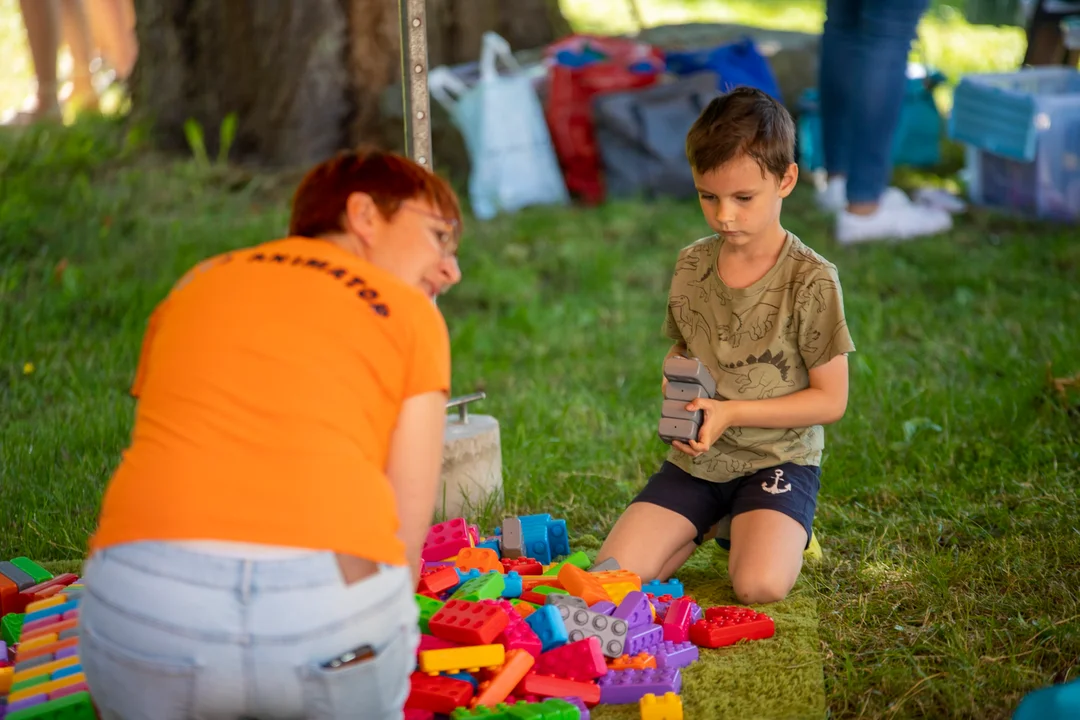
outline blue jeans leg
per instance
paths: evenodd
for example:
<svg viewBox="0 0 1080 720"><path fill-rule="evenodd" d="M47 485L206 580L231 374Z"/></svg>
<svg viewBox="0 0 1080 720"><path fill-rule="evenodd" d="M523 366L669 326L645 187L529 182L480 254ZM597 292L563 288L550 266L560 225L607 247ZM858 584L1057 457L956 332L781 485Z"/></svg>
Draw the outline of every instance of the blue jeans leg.
<svg viewBox="0 0 1080 720"><path fill-rule="evenodd" d="M822 39L820 78L824 149L827 171L847 176L847 198L850 203L877 202L889 182L892 171L892 147L904 99L907 61L919 21L928 4L928 0L828 0L826 24Z"/></svg>

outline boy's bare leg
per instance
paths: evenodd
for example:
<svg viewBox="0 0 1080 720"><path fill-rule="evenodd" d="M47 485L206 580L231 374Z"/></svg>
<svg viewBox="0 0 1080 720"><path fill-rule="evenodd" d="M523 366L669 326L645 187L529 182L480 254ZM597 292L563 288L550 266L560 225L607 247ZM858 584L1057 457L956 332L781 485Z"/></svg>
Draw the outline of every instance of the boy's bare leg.
<svg viewBox="0 0 1080 720"><path fill-rule="evenodd" d="M60 109L57 94L57 56L60 38L59 6L55 0L20 0L20 8L34 65L37 82L37 106L33 114L33 119L48 118L60 118Z"/></svg>
<svg viewBox="0 0 1080 720"><path fill-rule="evenodd" d="M648 582L659 577L660 573L673 561L677 553L684 552L697 533L693 524L677 512L646 502L637 502L631 504L620 517L605 541L596 558L597 564L609 558L615 558L621 569L630 571L640 576L643 582Z"/></svg>
<svg viewBox="0 0 1080 720"><path fill-rule="evenodd" d="M699 545L692 540L677 551L664 565L657 578L664 582L670 579L680 569L699 546ZM718 528L718 524L711 527L703 537L702 545L716 538Z"/></svg>
<svg viewBox="0 0 1080 720"><path fill-rule="evenodd" d="M743 604L759 604L775 602L785 598L797 579L802 566L803 553L809 537L801 523L776 510L759 509L737 514L731 521L731 548L729 558L729 573L736 596Z"/></svg>
<svg viewBox="0 0 1080 720"><path fill-rule="evenodd" d="M72 80L73 86L70 102L78 109L96 109L98 100L96 91L93 86L91 75L92 43L89 23L84 5L82 0L61 0L60 15L63 37L68 46L72 59Z"/></svg>

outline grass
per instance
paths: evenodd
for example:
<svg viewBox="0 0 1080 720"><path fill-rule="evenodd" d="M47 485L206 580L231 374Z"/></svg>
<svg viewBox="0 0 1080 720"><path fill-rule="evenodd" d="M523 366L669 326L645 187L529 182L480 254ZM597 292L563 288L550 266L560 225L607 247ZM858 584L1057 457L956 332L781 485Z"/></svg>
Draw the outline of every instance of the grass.
<svg viewBox="0 0 1080 720"><path fill-rule="evenodd" d="M857 354L853 357L851 402L845 419L829 429L818 529L827 555L823 566L805 571L792 598L816 603L829 713L833 717L1007 718L1024 693L1080 675L1080 398L1058 395L1049 379L1080 373L1080 248L1073 228L1019 221L975 211L947 236L895 246L837 247L802 187L784 209L786 225L839 266ZM62 131L0 132L0 559L20 555L69 564L82 557L105 483L126 442L133 406L127 394L146 317L181 272L206 255L279 235L292 178L253 175L236 168L199 169L193 163L157 158L143 146L143 133L116 120L87 118ZM470 221L461 256L466 280L440 303L452 332L455 394L485 388L489 398L473 408L500 420L508 511L557 513L577 535L602 536L664 455L655 433L665 291L677 249L706 231L692 202L613 203L598 209L533 209L484 224ZM754 3L766 22L821 22L780 7L813 8L815 3ZM989 66L995 53L941 40L942 57ZM944 31L1016 39L1012 29L971 28L949 19ZM678 5L656 0L641 4L650 23ZM584 26L590 4L566 0L567 13ZM12 0L0 0L0 34L9 31ZM717 4L685 3L693 11L718 13ZM732 1L725 7L745 18L751 5Z"/></svg>

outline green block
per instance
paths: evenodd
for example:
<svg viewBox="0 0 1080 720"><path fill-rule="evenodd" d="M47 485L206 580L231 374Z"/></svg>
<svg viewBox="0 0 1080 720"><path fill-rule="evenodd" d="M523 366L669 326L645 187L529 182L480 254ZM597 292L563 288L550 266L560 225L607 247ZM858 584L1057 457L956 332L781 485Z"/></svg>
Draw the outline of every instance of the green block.
<svg viewBox="0 0 1080 720"><path fill-rule="evenodd" d="M500 598L505 588L505 578L503 574L496 572L490 572L469 580L464 583L451 595L451 599L458 599L478 602L483 599L496 599Z"/></svg>
<svg viewBox="0 0 1080 720"><path fill-rule="evenodd" d="M564 700L557 698L549 698L539 705L544 711L543 720L580 720L581 716L581 712L578 707Z"/></svg>
<svg viewBox="0 0 1080 720"><path fill-rule="evenodd" d="M419 615L418 624L422 633L429 634L429 622L432 616L436 613L443 607L444 603L438 600L417 594L415 597L419 610Z"/></svg>
<svg viewBox="0 0 1080 720"><path fill-rule="evenodd" d="M542 573L543 576L557 576L562 567L566 565L570 561L562 561L556 564Z"/></svg>
<svg viewBox="0 0 1080 720"><path fill-rule="evenodd" d="M24 614L19 613L9 613L0 618L0 639L10 646L16 645L20 637Z"/></svg>
<svg viewBox="0 0 1080 720"><path fill-rule="evenodd" d="M95 720L97 717L88 692L82 691L76 693L10 713L5 716L5 720Z"/></svg>
<svg viewBox="0 0 1080 720"><path fill-rule="evenodd" d="M10 691L12 693L28 688L43 684L50 681L49 673L16 682L11 686Z"/></svg>
<svg viewBox="0 0 1080 720"><path fill-rule="evenodd" d="M504 703L500 703L493 707L485 706L481 706L474 708L466 708L462 707L455 709L451 715L451 720L475 720L479 719L488 720L514 720L508 713L508 706Z"/></svg>
<svg viewBox="0 0 1080 720"><path fill-rule="evenodd" d="M569 594L567 590L564 589L541 585L533 588L533 592L545 596L553 593L558 594Z"/></svg>
<svg viewBox="0 0 1080 720"><path fill-rule="evenodd" d="M584 551L577 551L568 557L565 562L575 566L583 570L588 570L592 564L587 555Z"/></svg>
<svg viewBox="0 0 1080 720"><path fill-rule="evenodd" d="M549 716L545 712L541 704L535 703L529 703L521 701L512 706L508 711L508 717L512 720L547 720Z"/></svg>
<svg viewBox="0 0 1080 720"><path fill-rule="evenodd" d="M41 583L52 578L53 574L28 558L24 557L18 557L11 560L11 563L28 574L34 579L35 583Z"/></svg>

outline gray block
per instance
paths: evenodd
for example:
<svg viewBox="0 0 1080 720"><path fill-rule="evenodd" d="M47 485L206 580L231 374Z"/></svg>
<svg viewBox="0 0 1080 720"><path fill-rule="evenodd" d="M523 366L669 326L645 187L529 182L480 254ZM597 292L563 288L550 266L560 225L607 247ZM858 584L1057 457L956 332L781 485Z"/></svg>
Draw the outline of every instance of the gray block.
<svg viewBox="0 0 1080 720"><path fill-rule="evenodd" d="M603 654L607 657L616 658L622 655L626 642L626 638L629 628L625 621L585 609L575 608L565 605L558 605L558 609L568 633L568 642L573 642L595 636L599 638Z"/></svg>
<svg viewBox="0 0 1080 720"><path fill-rule="evenodd" d="M525 556L525 548L524 539L521 521L518 517L508 517L503 520L501 540L502 557L513 559L520 558Z"/></svg>
<svg viewBox="0 0 1080 720"><path fill-rule="evenodd" d="M659 422L658 431L659 436L664 442L669 443L676 439L687 443L692 439L697 439L700 426L692 421L669 418L661 418Z"/></svg>
<svg viewBox="0 0 1080 720"><path fill-rule="evenodd" d="M53 662L54 658L52 654L45 654L47 655L42 655L16 663L14 667L14 672L17 673L48 663Z"/></svg>
<svg viewBox="0 0 1080 720"><path fill-rule="evenodd" d="M579 608L588 609L589 607L586 601L582 598L563 593L551 593L546 596L545 604L552 605L562 605Z"/></svg>
<svg viewBox="0 0 1080 720"><path fill-rule="evenodd" d="M616 559L612 557L598 564L591 567L588 572L596 573L614 571L621 569Z"/></svg>
<svg viewBox="0 0 1080 720"><path fill-rule="evenodd" d="M716 391L716 382L702 362L695 358L688 358L680 356L674 356L667 359L664 364L663 371L669 381L692 383L697 383L707 390L708 397L712 397Z"/></svg>
<svg viewBox="0 0 1080 720"><path fill-rule="evenodd" d="M663 400L661 416L664 417L685 420L689 420L695 423L699 426L702 424L704 414L702 410L691 411L686 409L686 402L675 400Z"/></svg>
<svg viewBox="0 0 1080 720"><path fill-rule="evenodd" d="M710 398L711 396L707 394L705 388L696 383L673 382L669 381L665 393L665 399L672 400L677 400L683 402L689 402L694 399L699 398Z"/></svg>
<svg viewBox="0 0 1080 720"><path fill-rule="evenodd" d="M0 563L0 574L4 575L16 585L19 593L37 584L35 580L28 574L10 562L5 561Z"/></svg>

